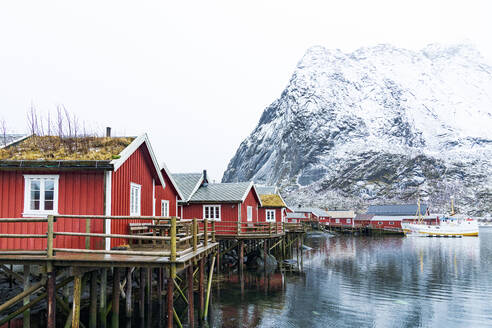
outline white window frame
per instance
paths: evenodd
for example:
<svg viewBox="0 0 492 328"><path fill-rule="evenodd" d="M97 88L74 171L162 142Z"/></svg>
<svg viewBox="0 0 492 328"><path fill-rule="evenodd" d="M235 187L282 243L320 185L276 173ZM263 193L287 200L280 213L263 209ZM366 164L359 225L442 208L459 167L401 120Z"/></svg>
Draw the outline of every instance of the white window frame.
<svg viewBox="0 0 492 328"><path fill-rule="evenodd" d="M58 205L59 183L59 175L24 175L24 210L22 214L25 217L46 217L49 215L58 215ZM30 210L31 194L31 180L40 180L40 210ZM54 189L53 206L53 210L44 210L45 184L45 180L54 180Z"/></svg>
<svg viewBox="0 0 492 328"><path fill-rule="evenodd" d="M141 201L142 200L141 189L142 185L131 182L130 185L130 216L141 216ZM133 192L134 190L138 192L138 198L136 201L134 198L134 194Z"/></svg>
<svg viewBox="0 0 492 328"><path fill-rule="evenodd" d="M217 221L221 221L221 205L203 205L203 219L205 219ZM209 210L209 214L213 213L213 215L206 217L205 212L206 214L206 208L210 209ZM216 208L220 209L219 210L219 214L217 218L216 216ZM212 211L210 210L213 209Z"/></svg>
<svg viewBox="0 0 492 328"><path fill-rule="evenodd" d="M169 211L170 213L170 204L169 200L161 200L161 216L165 217L169 217L170 216ZM167 213L166 215L164 209L165 209L164 205L166 205L167 209Z"/></svg>
<svg viewBox="0 0 492 328"><path fill-rule="evenodd" d="M335 223L340 223L340 219L335 219Z"/></svg>
<svg viewBox="0 0 492 328"><path fill-rule="evenodd" d="M267 209L266 211L265 209L265 218L266 222L276 222L276 211L271 209ZM271 218L270 220L269 218L269 213Z"/></svg>
<svg viewBox="0 0 492 328"><path fill-rule="evenodd" d="M253 220L253 207L251 206L247 206L247 222L252 222Z"/></svg>
<svg viewBox="0 0 492 328"><path fill-rule="evenodd" d="M394 225L394 221L390 221L389 224L390 225Z"/></svg>
<svg viewBox="0 0 492 328"><path fill-rule="evenodd" d="M349 224L351 223L351 219L347 219L346 221L348 225Z"/></svg>

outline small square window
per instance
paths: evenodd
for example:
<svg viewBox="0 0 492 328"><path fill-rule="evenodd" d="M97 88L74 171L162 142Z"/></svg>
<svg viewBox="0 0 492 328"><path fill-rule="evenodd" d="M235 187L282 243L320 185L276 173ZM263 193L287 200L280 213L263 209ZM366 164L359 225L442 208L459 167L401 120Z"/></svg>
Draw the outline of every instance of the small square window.
<svg viewBox="0 0 492 328"><path fill-rule="evenodd" d="M59 175L24 175L25 180L24 201L24 209L23 216L46 216L52 214L58 214L58 187Z"/></svg>

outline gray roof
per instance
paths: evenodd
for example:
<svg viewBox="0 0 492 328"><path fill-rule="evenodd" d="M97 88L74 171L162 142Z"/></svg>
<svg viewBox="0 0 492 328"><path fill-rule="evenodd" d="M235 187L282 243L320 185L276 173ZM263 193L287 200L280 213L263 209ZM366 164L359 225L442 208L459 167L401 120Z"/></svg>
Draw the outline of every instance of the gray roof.
<svg viewBox="0 0 492 328"><path fill-rule="evenodd" d="M275 186L259 185L255 184L255 187L259 195L266 195L277 194L277 189Z"/></svg>
<svg viewBox="0 0 492 328"><path fill-rule="evenodd" d="M195 190L201 182L203 177L203 173L176 173L171 175L172 177L183 196L183 201L188 201L192 195Z"/></svg>
<svg viewBox="0 0 492 328"><path fill-rule="evenodd" d="M236 183L216 183L208 184L200 186L196 192L192 195L189 201L192 202L241 202L244 200L253 184L250 182L240 182Z"/></svg>
<svg viewBox="0 0 492 328"><path fill-rule="evenodd" d="M0 148L2 148L15 142L20 141L27 137L29 136L25 134L4 134L6 135L0 134Z"/></svg>
<svg viewBox="0 0 492 328"><path fill-rule="evenodd" d="M366 213L367 214L379 215L388 216L416 216L418 209L418 204L406 204L402 205L370 205ZM420 209L421 215L425 215L428 207L429 206L425 204L421 204Z"/></svg>
<svg viewBox="0 0 492 328"><path fill-rule="evenodd" d="M290 208L293 212L302 213L312 213L317 216L328 216L327 212L321 209L312 207L290 207Z"/></svg>
<svg viewBox="0 0 492 328"><path fill-rule="evenodd" d="M292 212L291 213L287 213L286 216L287 219L304 219L308 217L303 213L300 213Z"/></svg>

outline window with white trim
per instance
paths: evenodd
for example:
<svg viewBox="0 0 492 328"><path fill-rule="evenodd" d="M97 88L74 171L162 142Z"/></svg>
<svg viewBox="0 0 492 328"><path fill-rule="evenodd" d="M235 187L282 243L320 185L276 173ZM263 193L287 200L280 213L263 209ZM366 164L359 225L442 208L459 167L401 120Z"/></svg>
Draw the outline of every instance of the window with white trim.
<svg viewBox="0 0 492 328"><path fill-rule="evenodd" d="M394 225L394 222L392 221L389 222L390 225Z"/></svg>
<svg viewBox="0 0 492 328"><path fill-rule="evenodd" d="M161 200L161 216L165 217L169 217L169 200Z"/></svg>
<svg viewBox="0 0 492 328"><path fill-rule="evenodd" d="M206 219L214 220L219 221L221 220L221 205L203 205L203 218Z"/></svg>
<svg viewBox="0 0 492 328"><path fill-rule="evenodd" d="M346 220L349 225L351 223L351 219L348 219Z"/></svg>
<svg viewBox="0 0 492 328"><path fill-rule="evenodd" d="M130 186L130 216L140 216L141 214L141 185L133 183L131 183Z"/></svg>
<svg viewBox="0 0 492 328"><path fill-rule="evenodd" d="M58 187L59 175L24 175L25 182L24 195L24 209L23 216L46 216L52 214L58 214Z"/></svg>
<svg viewBox="0 0 492 328"><path fill-rule="evenodd" d="M251 206L247 206L247 221L252 221L253 219L253 207Z"/></svg>
<svg viewBox="0 0 492 328"><path fill-rule="evenodd" d="M335 219L335 223L340 223L340 219Z"/></svg>
<svg viewBox="0 0 492 328"><path fill-rule="evenodd" d="M275 222L275 210L266 210L266 221L269 222Z"/></svg>

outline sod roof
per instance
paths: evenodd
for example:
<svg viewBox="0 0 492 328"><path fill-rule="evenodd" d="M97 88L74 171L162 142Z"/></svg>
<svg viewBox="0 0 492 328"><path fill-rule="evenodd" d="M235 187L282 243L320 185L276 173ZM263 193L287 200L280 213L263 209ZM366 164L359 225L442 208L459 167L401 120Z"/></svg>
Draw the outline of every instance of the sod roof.
<svg viewBox="0 0 492 328"><path fill-rule="evenodd" d="M0 149L0 161L17 160L31 160L60 161L64 160L69 161L109 161L119 158L119 154L136 138L132 137L89 137L63 138L55 136L32 136L24 140L4 148Z"/></svg>
<svg viewBox="0 0 492 328"><path fill-rule="evenodd" d="M281 197L277 194L272 194L268 195L260 195L260 197L263 207L286 207L286 206Z"/></svg>

